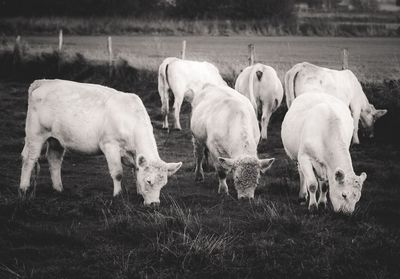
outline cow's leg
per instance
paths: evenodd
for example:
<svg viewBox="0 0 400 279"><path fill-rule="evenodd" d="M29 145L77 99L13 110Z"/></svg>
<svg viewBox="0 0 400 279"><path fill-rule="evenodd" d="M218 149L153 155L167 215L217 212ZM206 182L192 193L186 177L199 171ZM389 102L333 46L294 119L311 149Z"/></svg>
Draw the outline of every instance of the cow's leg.
<svg viewBox="0 0 400 279"><path fill-rule="evenodd" d="M304 176L304 182L308 190L309 194L309 205L308 207L310 211L314 211L317 210L318 206L316 200L316 195L318 184L317 180L314 173L312 164L310 158L307 157L309 156L303 156L299 157L299 164Z"/></svg>
<svg viewBox="0 0 400 279"><path fill-rule="evenodd" d="M216 167L217 172L219 181L219 185L218 192L219 194L223 193L228 194L228 187L226 181L227 174L226 170L220 167Z"/></svg>
<svg viewBox="0 0 400 279"><path fill-rule="evenodd" d="M108 143L100 147L105 156L107 161L110 174L113 180L114 189L113 191L113 195L114 197L118 195L121 191L121 182L123 174L123 170L121 160L121 155L119 146L116 144Z"/></svg>
<svg viewBox="0 0 400 279"><path fill-rule="evenodd" d="M195 167L195 181L202 181L204 180L204 176L203 167L202 165L205 147L203 143L201 143L193 137L192 139L194 147L194 154L196 166Z"/></svg>
<svg viewBox="0 0 400 279"><path fill-rule="evenodd" d="M324 179L320 179L319 181L320 193L318 201L318 205L320 208L321 204L323 208L327 208L327 193L329 186L328 180Z"/></svg>
<svg viewBox="0 0 400 279"><path fill-rule="evenodd" d="M298 199L301 205L306 205L307 200L308 196L307 186L306 186L303 173L301 169L299 163L298 165L298 169L300 180L300 184L299 197Z"/></svg>
<svg viewBox="0 0 400 279"><path fill-rule="evenodd" d="M30 185L31 175L32 175L32 171L40 156L42 147L46 140L46 137L40 136L34 136L26 137L24 147L22 153L22 165L20 181L20 186L19 188L22 193L25 194ZM34 178L34 184L38 174L38 170ZM37 164L38 169L39 171L39 167Z"/></svg>
<svg viewBox="0 0 400 279"><path fill-rule="evenodd" d="M359 123L361 110L362 109L357 106L351 106L350 104L350 109L352 113L354 129L353 130L353 135L352 140L353 144L358 144L360 143L358 135Z"/></svg>
<svg viewBox="0 0 400 279"><path fill-rule="evenodd" d="M49 165L52 183L54 189L60 192L63 190L62 182L61 177L61 167L63 158L65 151L64 149L59 142L59 141L51 137L48 141L47 146L47 150L46 155Z"/></svg>
<svg viewBox="0 0 400 279"><path fill-rule="evenodd" d="M181 106L183 102L183 95L175 93L174 98L175 96L174 104L173 109L174 107L174 120L173 129L177 130L181 130L180 118L180 114Z"/></svg>
<svg viewBox="0 0 400 279"><path fill-rule="evenodd" d="M168 113L166 113L164 117L164 118L162 126L163 129L167 129L169 128L168 125L169 127L168 120Z"/></svg>

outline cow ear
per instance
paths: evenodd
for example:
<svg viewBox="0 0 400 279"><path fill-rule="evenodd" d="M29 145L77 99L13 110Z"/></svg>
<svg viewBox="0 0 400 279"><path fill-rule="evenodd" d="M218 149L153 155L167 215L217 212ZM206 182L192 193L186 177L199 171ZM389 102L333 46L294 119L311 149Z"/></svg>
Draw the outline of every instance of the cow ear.
<svg viewBox="0 0 400 279"><path fill-rule="evenodd" d="M170 176L174 174L181 168L182 164L182 162L178 162L180 163L166 163L168 172L168 176Z"/></svg>
<svg viewBox="0 0 400 279"><path fill-rule="evenodd" d="M376 110L374 114L374 117L377 119L383 116L387 113L387 110L385 109L379 109L381 110Z"/></svg>
<svg viewBox="0 0 400 279"><path fill-rule="evenodd" d="M259 81L261 81L261 80L263 73L262 71L256 71L256 75Z"/></svg>
<svg viewBox="0 0 400 279"><path fill-rule="evenodd" d="M259 165L261 169L261 172L264 174L272 165L275 160L275 158L270 158L272 159L265 159L259 160Z"/></svg>
<svg viewBox="0 0 400 279"><path fill-rule="evenodd" d="M226 171L230 171L233 167L234 165L234 161L233 159L218 157L218 160L220 164Z"/></svg>
<svg viewBox="0 0 400 279"><path fill-rule="evenodd" d="M365 179L366 181L367 175L365 172L363 172L360 174L361 186L363 182L364 184Z"/></svg>
<svg viewBox="0 0 400 279"><path fill-rule="evenodd" d="M335 172L335 179L339 184L343 184L344 183L345 175L344 171L342 170L343 169L337 168Z"/></svg>
<svg viewBox="0 0 400 279"><path fill-rule="evenodd" d="M141 168L143 168L147 166L147 162L146 158L142 155L141 154L137 156L137 166Z"/></svg>

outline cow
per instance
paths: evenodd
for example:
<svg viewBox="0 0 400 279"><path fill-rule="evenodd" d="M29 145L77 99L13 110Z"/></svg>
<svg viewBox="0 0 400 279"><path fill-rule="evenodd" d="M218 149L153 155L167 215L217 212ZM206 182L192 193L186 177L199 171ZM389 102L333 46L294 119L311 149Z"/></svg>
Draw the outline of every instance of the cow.
<svg viewBox="0 0 400 279"><path fill-rule="evenodd" d="M49 165L53 188L59 192L63 190L61 178L61 166L65 150L91 155L104 154L114 186L113 195L117 196L121 191L121 183L123 172L121 161L136 170L137 186L137 192L143 196L145 205L159 204L159 197L161 188L166 185L168 176L173 175L181 167L182 163L166 163L159 156L151 122L146 110L141 100L137 95L120 92L111 88L94 84L80 83L64 80L35 80L29 88L28 107L25 131L25 143L22 153L22 169L19 189L21 194L25 194L30 185L30 178L34 167L40 155L42 147L47 142L47 150L46 154Z"/></svg>
<svg viewBox="0 0 400 279"><path fill-rule="evenodd" d="M364 171L359 177L354 172L349 149L353 131L353 121L348 107L336 97L318 92L308 92L294 99L282 123L281 136L285 151L290 158L297 161L300 178L299 200L304 203L309 195L309 209L314 212L319 206L326 207L327 203L327 192L329 188L329 195L334 211L349 214L353 212L356 204L360 198L363 184L367 176ZM320 193L317 204L316 200L316 193L318 189L318 184Z"/></svg>
<svg viewBox="0 0 400 279"><path fill-rule="evenodd" d="M354 123L353 140L353 144L359 144L358 130L359 128L359 122L361 119L361 124L365 129L366 135L372 138L374 135L374 122L387 113L387 109L375 109L374 105L370 104L357 78L351 70L333 70L326 68L317 66L307 62L303 62L295 65L287 72L284 79L286 100L288 108L296 97L307 92L313 91L324 92L340 99L348 105L351 111Z"/></svg>
<svg viewBox="0 0 400 279"><path fill-rule="evenodd" d="M209 150L209 154L213 162L218 175L219 181L218 193L228 193L228 187L226 183L227 174L233 170L234 187L236 188L238 199L246 198L253 199L255 190L259 180L260 172L265 173L271 166L275 159L259 159L257 155L257 146L260 139L260 134L258 124L254 110L249 100L245 97L234 90L226 86L219 86L208 84L194 97L192 104L191 130L193 135L194 154L196 167L195 170L195 180L200 181L204 179L202 165L204 150Z"/></svg>
<svg viewBox="0 0 400 279"><path fill-rule="evenodd" d="M190 103L195 94L202 88L204 84L209 83L217 85L227 86L227 84L222 78L217 68L212 63L184 60L173 57L167 57L159 67L158 78L158 90L162 103L161 111L163 118L163 128L168 130L169 126L168 120L169 106L169 91L173 94L174 98L173 113L174 111L173 129L177 130L181 130L180 118L179 117L181 106L184 99L188 100Z"/></svg>
<svg viewBox="0 0 400 279"><path fill-rule="evenodd" d="M247 97L250 101L260 123L261 131L261 139L267 139L267 130L271 114L280 106L283 96L283 86L275 70L271 67L258 63L254 65L246 67L239 75L235 84L235 90Z"/></svg>

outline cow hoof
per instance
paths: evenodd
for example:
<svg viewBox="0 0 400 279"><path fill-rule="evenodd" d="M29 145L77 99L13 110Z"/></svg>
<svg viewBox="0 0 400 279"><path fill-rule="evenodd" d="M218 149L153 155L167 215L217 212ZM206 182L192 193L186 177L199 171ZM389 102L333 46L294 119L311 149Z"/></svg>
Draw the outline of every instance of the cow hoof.
<svg viewBox="0 0 400 279"><path fill-rule="evenodd" d="M310 204L308 210L309 208L310 213L314 214L318 212L318 208L317 204Z"/></svg>
<svg viewBox="0 0 400 279"><path fill-rule="evenodd" d="M327 203L325 202L321 202L318 204L318 208L322 210L326 210L327 208Z"/></svg>
<svg viewBox="0 0 400 279"><path fill-rule="evenodd" d="M224 195L229 195L229 193L227 189L218 189L218 194L221 195L226 196Z"/></svg>
<svg viewBox="0 0 400 279"><path fill-rule="evenodd" d="M19 188L18 191L18 195L20 200L22 201L29 200L35 198L35 187L30 187L26 189L23 189Z"/></svg>
<svg viewBox="0 0 400 279"><path fill-rule="evenodd" d="M18 188L18 196L21 200L25 200L27 195L27 189L24 189Z"/></svg>
<svg viewBox="0 0 400 279"><path fill-rule="evenodd" d="M299 197L298 200L299 204L303 206L306 205L307 201L307 198L305 197Z"/></svg>
<svg viewBox="0 0 400 279"><path fill-rule="evenodd" d="M61 186L57 186L52 188L59 193L63 192L63 187Z"/></svg>
<svg viewBox="0 0 400 279"><path fill-rule="evenodd" d="M204 176L199 176L201 175L195 177L195 182L203 182L204 180Z"/></svg>

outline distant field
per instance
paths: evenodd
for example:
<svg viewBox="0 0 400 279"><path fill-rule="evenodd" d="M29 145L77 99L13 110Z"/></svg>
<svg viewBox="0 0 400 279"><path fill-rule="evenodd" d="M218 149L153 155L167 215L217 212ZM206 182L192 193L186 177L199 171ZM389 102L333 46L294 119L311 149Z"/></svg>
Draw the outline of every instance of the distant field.
<svg viewBox="0 0 400 279"><path fill-rule="evenodd" d="M278 71L281 78L290 67L298 62L307 61L323 66L340 69L341 65L340 53L343 47L349 49L349 66L362 81L381 81L385 79L400 79L400 38L348 38L326 37L271 37L249 36L218 37L202 36L113 36L113 43L114 55L126 59L135 67L156 70L163 59L169 56L180 56L182 40L187 40L186 59L205 60L215 63L225 75L236 75L241 69L247 65L247 46L250 42L256 45L256 60L272 66ZM64 36L64 50L71 53L79 52L89 59L100 60L107 60L106 36ZM36 51L51 50L57 47L57 36L25 36L22 40ZM14 38L7 37L3 39L3 47L12 47Z"/></svg>

